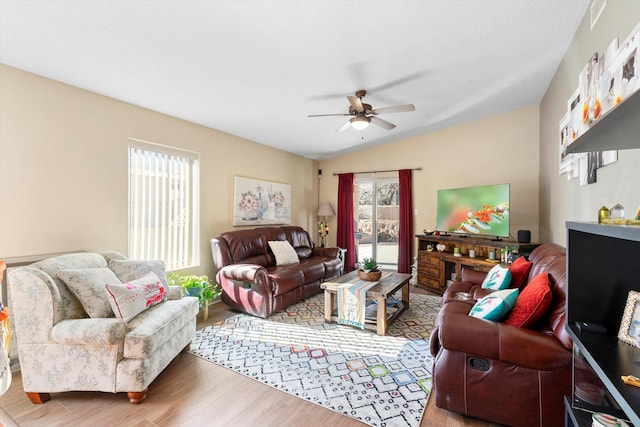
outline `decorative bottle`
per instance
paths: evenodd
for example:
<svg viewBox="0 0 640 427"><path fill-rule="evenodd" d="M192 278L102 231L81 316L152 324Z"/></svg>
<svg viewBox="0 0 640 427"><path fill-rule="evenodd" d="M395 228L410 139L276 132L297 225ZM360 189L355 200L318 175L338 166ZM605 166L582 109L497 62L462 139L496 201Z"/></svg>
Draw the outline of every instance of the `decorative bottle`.
<svg viewBox="0 0 640 427"><path fill-rule="evenodd" d="M598 223L602 223L609 219L609 215L610 211L609 210L606 206L603 206L599 209L598 214Z"/></svg>

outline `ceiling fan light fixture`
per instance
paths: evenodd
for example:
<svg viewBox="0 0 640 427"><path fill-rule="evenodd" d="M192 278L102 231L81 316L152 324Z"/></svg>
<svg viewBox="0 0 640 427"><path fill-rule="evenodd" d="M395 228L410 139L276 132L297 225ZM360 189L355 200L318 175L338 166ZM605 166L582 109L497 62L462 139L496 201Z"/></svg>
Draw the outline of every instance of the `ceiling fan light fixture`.
<svg viewBox="0 0 640 427"><path fill-rule="evenodd" d="M360 116L358 117L354 117L350 119L351 125L354 129L358 130L362 130L366 129L369 125L371 120L369 117L364 116Z"/></svg>

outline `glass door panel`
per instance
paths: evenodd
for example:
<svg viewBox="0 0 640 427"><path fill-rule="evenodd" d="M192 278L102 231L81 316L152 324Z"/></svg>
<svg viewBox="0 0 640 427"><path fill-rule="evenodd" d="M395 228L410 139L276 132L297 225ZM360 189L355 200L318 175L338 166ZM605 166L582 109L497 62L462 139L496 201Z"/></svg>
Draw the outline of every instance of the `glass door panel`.
<svg viewBox="0 0 640 427"><path fill-rule="evenodd" d="M393 270L397 269L398 249L398 220L399 216L398 193L398 179L357 179L354 185L354 208L356 220L356 247L357 253L356 260L359 264L366 258L374 257L381 267Z"/></svg>

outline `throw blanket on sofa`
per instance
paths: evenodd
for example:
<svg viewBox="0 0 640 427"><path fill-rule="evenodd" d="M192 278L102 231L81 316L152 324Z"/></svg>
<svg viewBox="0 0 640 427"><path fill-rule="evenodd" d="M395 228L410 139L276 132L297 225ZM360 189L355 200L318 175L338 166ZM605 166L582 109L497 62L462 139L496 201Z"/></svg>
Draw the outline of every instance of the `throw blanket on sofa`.
<svg viewBox="0 0 640 427"><path fill-rule="evenodd" d="M366 298L366 291L374 286L379 282L364 281L356 278L353 283L325 283L325 287L336 290L337 298L338 324L353 326L364 329L365 320Z"/></svg>

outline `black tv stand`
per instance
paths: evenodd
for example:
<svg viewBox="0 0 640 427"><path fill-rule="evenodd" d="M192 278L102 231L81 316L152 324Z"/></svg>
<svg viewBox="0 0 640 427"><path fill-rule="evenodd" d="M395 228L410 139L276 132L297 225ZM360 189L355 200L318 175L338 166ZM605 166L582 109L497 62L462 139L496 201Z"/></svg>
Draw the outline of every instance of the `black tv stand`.
<svg viewBox="0 0 640 427"><path fill-rule="evenodd" d="M629 292L638 290L637 277L637 255L640 251L640 227L624 225L601 225L594 222L567 222L567 311L566 328L573 341L574 357L582 358L600 381L595 383L607 393L596 410L629 420L635 426L640 426L640 395L637 388L623 383L621 375L630 375L640 376L640 367L636 364L639 349L618 339L617 334L621 327L623 314L628 303ZM573 390L572 395L567 397L566 416L577 420L568 426L591 426L591 416L583 423L576 419L592 407ZM618 415L618 409L624 413Z"/></svg>
<svg viewBox="0 0 640 427"><path fill-rule="evenodd" d="M491 239L491 241L494 241L499 242L503 240L500 236L496 236L495 238Z"/></svg>

